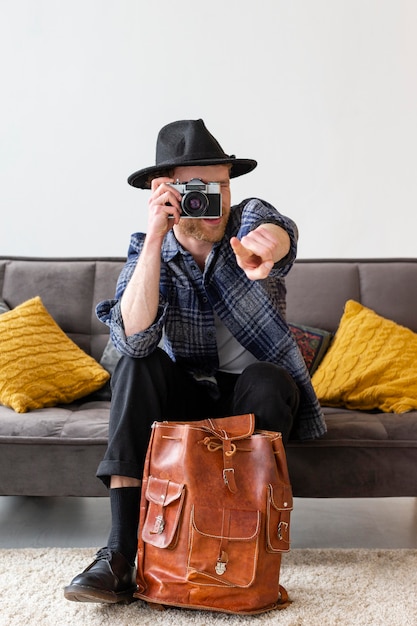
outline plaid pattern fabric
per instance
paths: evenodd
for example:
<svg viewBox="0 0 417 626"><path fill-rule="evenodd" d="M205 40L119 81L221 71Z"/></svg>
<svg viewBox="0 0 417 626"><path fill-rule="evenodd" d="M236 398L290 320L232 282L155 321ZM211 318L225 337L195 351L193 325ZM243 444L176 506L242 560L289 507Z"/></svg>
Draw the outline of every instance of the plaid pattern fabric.
<svg viewBox="0 0 417 626"><path fill-rule="evenodd" d="M215 376L218 366L218 355L213 310L240 343L259 360L276 363L286 368L296 381L301 393L298 434L301 440L317 437L325 432L324 420L303 359L285 320L285 276L291 268L296 255L298 233L295 224L265 201L251 198L232 208L226 234L222 241L214 245L202 273L191 254L180 246L171 230L166 236L161 251L162 262L160 286L160 300L157 318L152 326L142 332L130 337L125 337L120 310L120 299L132 275L143 246L145 235L140 233L132 235L126 264L119 278L114 299L101 302L96 309L99 319L110 326L111 336L116 347L122 354L139 358L147 356L162 342L163 347L170 357L189 371L198 379L208 379ZM263 223L275 223L285 228L291 238L291 248L288 256L277 264L265 280L250 281L237 264L229 240L234 235L240 238Z"/></svg>

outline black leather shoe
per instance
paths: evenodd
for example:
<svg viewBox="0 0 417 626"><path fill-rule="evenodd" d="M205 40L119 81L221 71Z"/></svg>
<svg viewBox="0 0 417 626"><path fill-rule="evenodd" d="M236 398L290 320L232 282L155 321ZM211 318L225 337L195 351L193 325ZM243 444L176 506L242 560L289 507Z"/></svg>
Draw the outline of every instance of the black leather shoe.
<svg viewBox="0 0 417 626"><path fill-rule="evenodd" d="M76 576L64 590L65 599L80 602L125 603L129 603L134 601L133 593L137 590L135 579L137 569L129 563L121 553L103 548L97 552L94 562L87 567L83 572Z"/></svg>

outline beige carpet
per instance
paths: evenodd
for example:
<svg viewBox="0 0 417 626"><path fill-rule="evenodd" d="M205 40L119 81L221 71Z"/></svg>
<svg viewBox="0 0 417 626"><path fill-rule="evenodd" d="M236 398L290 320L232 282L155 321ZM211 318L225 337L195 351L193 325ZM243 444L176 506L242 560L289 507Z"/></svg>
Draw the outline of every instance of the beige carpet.
<svg viewBox="0 0 417 626"><path fill-rule="evenodd" d="M152 610L141 602L122 606L111 606L68 602L64 599L62 588L91 561L96 549L45 549L0 550L0 626L7 626L145 626L202 626L269 625L290 626L405 626L417 623L417 550L325 550L321 549L303 550L295 549L283 556L281 582L287 589L294 603L287 609L254 616L239 616L208 612L171 609L161 612Z"/></svg>

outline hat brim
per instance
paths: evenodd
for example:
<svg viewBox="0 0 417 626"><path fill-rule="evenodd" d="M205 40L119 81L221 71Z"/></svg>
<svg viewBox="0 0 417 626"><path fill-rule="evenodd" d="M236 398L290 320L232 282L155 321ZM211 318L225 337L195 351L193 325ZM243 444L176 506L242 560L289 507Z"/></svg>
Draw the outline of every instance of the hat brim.
<svg viewBox="0 0 417 626"><path fill-rule="evenodd" d="M240 159L232 158L228 159L222 158L217 159L206 159L177 162L164 163L157 166L153 166L139 170L130 175L127 180L129 184L137 188L146 189L150 189L150 181L156 177L166 175L167 171L179 166L203 166L216 165L231 164L230 178L235 178L248 173L257 167L257 161L252 159Z"/></svg>

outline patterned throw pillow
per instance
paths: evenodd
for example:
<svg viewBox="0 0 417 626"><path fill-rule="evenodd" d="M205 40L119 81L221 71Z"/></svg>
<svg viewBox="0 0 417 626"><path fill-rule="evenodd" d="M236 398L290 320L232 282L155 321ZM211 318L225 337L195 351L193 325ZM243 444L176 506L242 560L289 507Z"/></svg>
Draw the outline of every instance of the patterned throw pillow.
<svg viewBox="0 0 417 626"><path fill-rule="evenodd" d="M367 411L378 409L387 412L403 413L417 408L417 334L409 329L379 315L372 310L353 300L348 300L343 315L331 346L312 378L312 382L321 404L331 406L342 406L347 408Z"/></svg>
<svg viewBox="0 0 417 626"><path fill-rule="evenodd" d="M332 333L324 330L308 326L289 323L289 327L295 338L310 374L311 376L317 368L324 356L329 346L332 339Z"/></svg>
<svg viewBox="0 0 417 626"><path fill-rule="evenodd" d="M0 315L0 402L20 413L61 403L68 403L85 396L103 386L110 376L108 372L74 343L60 328L49 314L38 296L23 303L12 310Z"/></svg>

